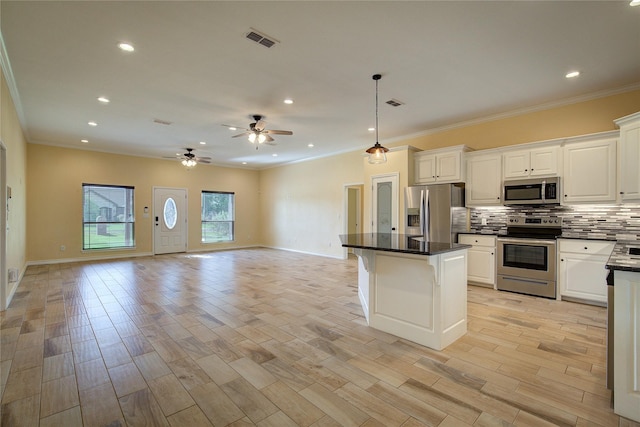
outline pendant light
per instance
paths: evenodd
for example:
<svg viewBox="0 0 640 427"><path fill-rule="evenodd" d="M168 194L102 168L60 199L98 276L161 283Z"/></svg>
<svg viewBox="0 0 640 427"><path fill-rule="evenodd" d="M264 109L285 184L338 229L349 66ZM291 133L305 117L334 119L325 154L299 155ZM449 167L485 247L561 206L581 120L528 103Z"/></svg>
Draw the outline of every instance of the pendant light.
<svg viewBox="0 0 640 427"><path fill-rule="evenodd" d="M389 151L389 149L379 144L378 139L378 81L382 78L381 74L375 74L371 77L376 83L376 110L375 123L376 141L375 145L365 151L369 154L368 162L371 164L378 164L385 163L387 160L385 153Z"/></svg>

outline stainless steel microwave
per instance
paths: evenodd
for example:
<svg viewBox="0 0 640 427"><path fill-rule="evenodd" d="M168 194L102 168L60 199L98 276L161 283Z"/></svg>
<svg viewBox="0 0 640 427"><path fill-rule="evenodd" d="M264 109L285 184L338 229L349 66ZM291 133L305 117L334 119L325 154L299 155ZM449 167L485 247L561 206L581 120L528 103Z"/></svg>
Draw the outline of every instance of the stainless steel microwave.
<svg viewBox="0 0 640 427"><path fill-rule="evenodd" d="M561 192L560 185L560 177L549 177L547 178L541 178L522 180L516 180L504 181L503 190L503 205L530 205L553 204L559 204Z"/></svg>

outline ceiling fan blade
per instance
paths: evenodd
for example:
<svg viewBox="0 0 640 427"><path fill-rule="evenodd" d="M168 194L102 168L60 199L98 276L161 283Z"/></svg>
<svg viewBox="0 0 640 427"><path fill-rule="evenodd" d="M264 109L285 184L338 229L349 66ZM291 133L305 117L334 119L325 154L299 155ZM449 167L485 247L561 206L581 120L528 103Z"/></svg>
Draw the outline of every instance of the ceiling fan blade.
<svg viewBox="0 0 640 427"><path fill-rule="evenodd" d="M222 126L231 129L231 128L235 128L237 130L243 130L248 131L250 130L243 127L244 126L239 126L224 124L220 125Z"/></svg>
<svg viewBox="0 0 640 427"><path fill-rule="evenodd" d="M235 138L248 135L252 132L247 131L249 132L245 132L235 135L233 135L232 138Z"/></svg>
<svg viewBox="0 0 640 427"><path fill-rule="evenodd" d="M275 140L271 137L272 136L266 135L265 143L267 143L267 144L272 142L273 141Z"/></svg>
<svg viewBox="0 0 640 427"><path fill-rule="evenodd" d="M211 159L211 157L205 156L201 157L200 156L196 157L197 162L198 161L202 160L206 161L210 161Z"/></svg>
<svg viewBox="0 0 640 427"><path fill-rule="evenodd" d="M255 123L254 128L259 131L263 131L266 125L266 121L265 123L263 120L259 120Z"/></svg>
<svg viewBox="0 0 640 427"><path fill-rule="evenodd" d="M177 159L175 160L182 158L178 155L174 156L164 156L161 158L166 159Z"/></svg>
<svg viewBox="0 0 640 427"><path fill-rule="evenodd" d="M197 163L208 164L212 163L210 159L202 158L198 158L196 159Z"/></svg>
<svg viewBox="0 0 640 427"><path fill-rule="evenodd" d="M272 146L277 146L277 143L276 142L272 142L268 141L263 144L267 145Z"/></svg>
<svg viewBox="0 0 640 427"><path fill-rule="evenodd" d="M266 130L262 133L281 135L293 135L293 133L292 131L280 130Z"/></svg>

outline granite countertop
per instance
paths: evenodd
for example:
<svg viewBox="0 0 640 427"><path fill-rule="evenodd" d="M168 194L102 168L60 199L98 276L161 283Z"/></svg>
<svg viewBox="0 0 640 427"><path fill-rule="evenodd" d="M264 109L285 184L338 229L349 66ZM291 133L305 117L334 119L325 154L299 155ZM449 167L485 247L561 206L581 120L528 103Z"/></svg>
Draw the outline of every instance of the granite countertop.
<svg viewBox="0 0 640 427"><path fill-rule="evenodd" d="M629 247L640 247L640 241L618 241L615 246L614 249L607 262L606 268L610 270L620 270L640 273L640 256L629 255L628 252Z"/></svg>
<svg viewBox="0 0 640 427"><path fill-rule="evenodd" d="M437 255L442 253L471 248L471 245L451 243L422 241L422 237L402 234L376 233L364 233L360 234L339 235L343 247L375 250L402 253L424 255Z"/></svg>

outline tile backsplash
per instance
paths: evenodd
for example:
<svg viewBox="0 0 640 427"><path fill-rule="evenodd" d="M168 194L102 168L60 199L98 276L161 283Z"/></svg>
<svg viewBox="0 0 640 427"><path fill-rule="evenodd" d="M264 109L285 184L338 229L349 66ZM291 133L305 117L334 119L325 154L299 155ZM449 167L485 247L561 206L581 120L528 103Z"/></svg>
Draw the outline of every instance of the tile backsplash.
<svg viewBox="0 0 640 427"><path fill-rule="evenodd" d="M640 204L632 205L545 206L507 207L501 206L495 207L469 208L470 226L471 232L486 234L505 234L507 226L507 216L512 215L521 215L530 216L541 215L562 217L563 221L563 237L615 240L640 240Z"/></svg>

